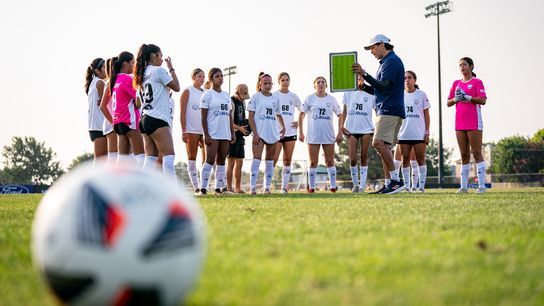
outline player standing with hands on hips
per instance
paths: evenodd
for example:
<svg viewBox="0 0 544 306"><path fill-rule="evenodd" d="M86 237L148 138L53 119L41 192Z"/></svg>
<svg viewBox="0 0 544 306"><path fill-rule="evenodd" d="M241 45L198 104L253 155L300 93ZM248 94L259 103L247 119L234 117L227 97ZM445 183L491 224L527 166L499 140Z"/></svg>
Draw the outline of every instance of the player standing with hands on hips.
<svg viewBox="0 0 544 306"><path fill-rule="evenodd" d="M486 191L485 182L485 176L486 166L481 153L482 147L482 143L483 125L481 111L481 105L485 105L487 99L485 89L483 83L476 75L473 71L474 67L474 63L472 59L468 57L462 57L459 62L459 66L462 78L453 82L447 102L447 107L456 106L455 128L457 140L461 153L462 164L461 175L461 185L458 193L468 193L468 177L470 169L470 154L471 150L476 164L477 174L479 187L476 193L482 193Z"/></svg>
<svg viewBox="0 0 544 306"><path fill-rule="evenodd" d="M376 106L377 114L376 127L372 145L381 157L384 171L385 183L383 187L375 193L382 194L392 194L397 193L405 189L404 184L400 178L399 174L395 168L391 151L392 147L396 144L399 130L405 117L404 98L404 81L405 73L404 66L401 59L397 56L393 50L394 46L390 44L390 39L380 33L370 40L369 44L365 46L365 50L370 50L372 55L379 60L380 65L375 78L370 75L356 62L352 67L353 71L362 76L365 81L373 88L376 99Z"/></svg>

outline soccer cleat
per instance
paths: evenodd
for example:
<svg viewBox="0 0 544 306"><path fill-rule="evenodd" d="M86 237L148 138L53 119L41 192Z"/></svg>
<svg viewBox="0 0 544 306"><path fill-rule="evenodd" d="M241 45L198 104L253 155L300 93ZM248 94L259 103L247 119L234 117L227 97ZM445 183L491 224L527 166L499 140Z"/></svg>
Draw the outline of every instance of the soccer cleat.
<svg viewBox="0 0 544 306"><path fill-rule="evenodd" d="M384 184L381 188L375 191L368 193L371 194L382 194L385 189L386 189L386 185Z"/></svg>
<svg viewBox="0 0 544 306"><path fill-rule="evenodd" d="M485 193L486 192L486 188L485 187L483 188L478 188L475 193L481 194L479 193Z"/></svg>
<svg viewBox="0 0 544 306"><path fill-rule="evenodd" d="M194 193L195 195L199 195L200 193L200 189L199 188L195 188L194 191Z"/></svg>
<svg viewBox="0 0 544 306"><path fill-rule="evenodd" d="M393 180L392 179L390 184L386 186L386 189L381 193L384 194L393 194L401 192L406 189L403 181L401 180L399 181Z"/></svg>
<svg viewBox="0 0 544 306"><path fill-rule="evenodd" d="M287 195L288 194L288 190L286 188L282 188L281 190L281 194L283 195Z"/></svg>
<svg viewBox="0 0 544 306"><path fill-rule="evenodd" d="M222 193L224 193L228 191L229 190L225 187L224 186L221 190Z"/></svg>
<svg viewBox="0 0 544 306"><path fill-rule="evenodd" d="M414 187L412 187L410 191L413 192L417 192L418 190L418 188Z"/></svg>
<svg viewBox="0 0 544 306"><path fill-rule="evenodd" d="M255 188L251 188L250 191L250 195L256 195L256 191Z"/></svg>
<svg viewBox="0 0 544 306"><path fill-rule="evenodd" d="M206 188L201 188L200 191L201 196L202 195L206 195L207 193L207 192Z"/></svg>
<svg viewBox="0 0 544 306"><path fill-rule="evenodd" d="M426 192L424 188L420 188L419 187L418 192L423 193L425 193Z"/></svg>
<svg viewBox="0 0 544 306"><path fill-rule="evenodd" d="M214 192L214 195L221 195L222 193L222 192L221 188L216 188Z"/></svg>
<svg viewBox="0 0 544 306"><path fill-rule="evenodd" d="M456 193L460 194L464 194L468 193L468 189L464 188L459 188Z"/></svg>
<svg viewBox="0 0 544 306"><path fill-rule="evenodd" d="M352 193L359 193L359 186L354 186L352 189Z"/></svg>
<svg viewBox="0 0 544 306"><path fill-rule="evenodd" d="M270 189L266 189L268 188L264 189L261 191L261 194L271 194L271 193Z"/></svg>
<svg viewBox="0 0 544 306"><path fill-rule="evenodd" d="M309 188L308 191L308 193L312 193L311 194L315 193L315 189L313 188Z"/></svg>
<svg viewBox="0 0 544 306"><path fill-rule="evenodd" d="M336 187L334 188L330 188L330 190L332 193L336 193L337 189Z"/></svg>

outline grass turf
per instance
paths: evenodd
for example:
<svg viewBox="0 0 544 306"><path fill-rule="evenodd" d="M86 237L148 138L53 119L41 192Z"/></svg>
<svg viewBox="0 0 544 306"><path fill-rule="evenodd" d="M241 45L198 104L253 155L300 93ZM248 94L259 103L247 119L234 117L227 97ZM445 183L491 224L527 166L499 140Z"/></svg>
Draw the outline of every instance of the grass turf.
<svg viewBox="0 0 544 306"><path fill-rule="evenodd" d="M544 305L544 188L495 190L481 195L458 195L450 191L431 191L426 194L406 194L390 196L355 195L348 193L306 195L293 193L289 195L202 197L199 201L207 216L209 243L207 263L196 289L188 300L187 305L492 305ZM29 247L31 223L34 211L40 199L38 195L2 196L0 202L0 305L55 305L38 274L32 267Z"/></svg>

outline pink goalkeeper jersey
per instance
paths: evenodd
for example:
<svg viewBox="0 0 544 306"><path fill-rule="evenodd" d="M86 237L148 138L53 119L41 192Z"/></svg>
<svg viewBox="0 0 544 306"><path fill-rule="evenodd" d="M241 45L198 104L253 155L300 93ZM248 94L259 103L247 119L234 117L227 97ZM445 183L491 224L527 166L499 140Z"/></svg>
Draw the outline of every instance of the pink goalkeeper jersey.
<svg viewBox="0 0 544 306"><path fill-rule="evenodd" d="M130 75L122 73L117 76L111 99L113 111L113 124L124 123L128 125L132 129L136 129L140 119L140 111L135 107L136 90L132 87L133 77Z"/></svg>
<svg viewBox="0 0 544 306"><path fill-rule="evenodd" d="M481 110L481 105L472 103L469 101L461 101L456 103L456 107L455 130L483 130L483 124ZM448 99L451 99L455 97L455 91L460 87L469 96L481 98L487 98L483 82L479 79L474 77L465 83L461 80L456 80L451 87Z"/></svg>

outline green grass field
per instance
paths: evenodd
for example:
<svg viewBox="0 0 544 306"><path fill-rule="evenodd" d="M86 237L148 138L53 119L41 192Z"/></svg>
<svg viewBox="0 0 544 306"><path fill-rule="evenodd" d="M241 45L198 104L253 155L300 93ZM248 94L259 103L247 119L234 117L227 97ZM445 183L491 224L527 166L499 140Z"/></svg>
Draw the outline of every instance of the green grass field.
<svg viewBox="0 0 544 306"><path fill-rule="evenodd" d="M451 191L431 191L426 194L407 194L387 196L318 193L314 195L294 194L285 197L278 195L251 197L247 196L207 197L198 199L207 216L209 240L208 258L198 286L189 299L189 305L544 305L544 188L509 190L492 190L485 194L456 195ZM37 195L4 196L0 196L0 305L55 305L32 265L29 247L31 224L34 211L41 197Z"/></svg>

